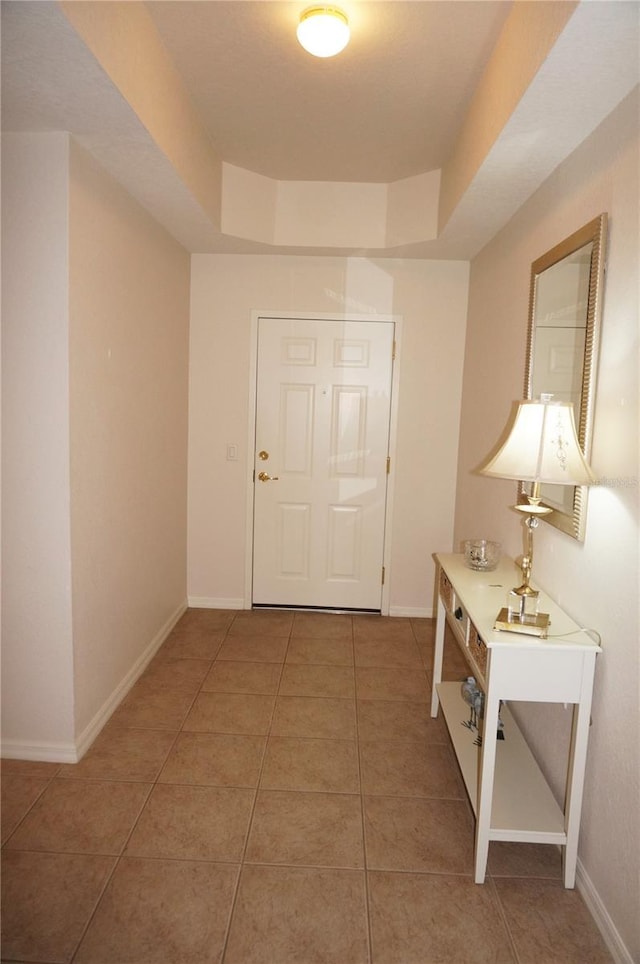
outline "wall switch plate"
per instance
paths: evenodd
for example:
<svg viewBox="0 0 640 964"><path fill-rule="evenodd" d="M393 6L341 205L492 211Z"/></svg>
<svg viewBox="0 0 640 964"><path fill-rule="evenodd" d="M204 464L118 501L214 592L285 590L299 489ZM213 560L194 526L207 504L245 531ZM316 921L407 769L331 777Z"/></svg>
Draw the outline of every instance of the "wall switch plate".
<svg viewBox="0 0 640 964"><path fill-rule="evenodd" d="M238 455L238 445L234 443L227 443L226 452L226 459L229 461L237 461L239 456Z"/></svg>

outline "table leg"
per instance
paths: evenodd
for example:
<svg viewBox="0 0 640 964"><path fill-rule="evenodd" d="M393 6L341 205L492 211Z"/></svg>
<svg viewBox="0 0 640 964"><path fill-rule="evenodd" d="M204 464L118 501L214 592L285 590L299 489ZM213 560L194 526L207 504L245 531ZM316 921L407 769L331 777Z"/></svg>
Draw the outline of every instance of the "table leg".
<svg viewBox="0 0 640 964"><path fill-rule="evenodd" d="M574 706L565 809L565 827L567 838L563 859L564 884L566 888L573 888L575 883L578 843L589 731L595 660L595 655L590 662L585 656L581 698L579 703Z"/></svg>
<svg viewBox="0 0 640 964"><path fill-rule="evenodd" d="M499 699L492 697L488 691L485 698L483 736L478 775L478 809L476 823L475 852L474 862L475 882L479 884L484 883L488 856L489 838L491 819L496 753L496 739L499 711Z"/></svg>
<svg viewBox="0 0 640 964"><path fill-rule="evenodd" d="M439 706L439 700L436 686L442 681L442 672L444 641L444 636L446 620L445 607L439 594L437 600L437 615L432 678L432 688L431 717L437 717Z"/></svg>

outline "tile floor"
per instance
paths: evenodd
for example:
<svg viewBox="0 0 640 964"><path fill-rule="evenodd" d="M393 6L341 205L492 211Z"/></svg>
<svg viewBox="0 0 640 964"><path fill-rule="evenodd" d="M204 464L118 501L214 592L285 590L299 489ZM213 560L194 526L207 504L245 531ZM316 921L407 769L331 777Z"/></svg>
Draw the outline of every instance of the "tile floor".
<svg viewBox="0 0 640 964"><path fill-rule="evenodd" d="M2 961L87 964L412 964L481 962L530 964L594 964L612 960L578 893L562 888L558 851L547 846L491 844L488 881L481 887L472 882L472 817L443 722L428 717L428 694L433 622L425 620L275 611L237 612L189 610L79 765L3 761ZM447 667L448 679L466 675L451 649Z"/></svg>

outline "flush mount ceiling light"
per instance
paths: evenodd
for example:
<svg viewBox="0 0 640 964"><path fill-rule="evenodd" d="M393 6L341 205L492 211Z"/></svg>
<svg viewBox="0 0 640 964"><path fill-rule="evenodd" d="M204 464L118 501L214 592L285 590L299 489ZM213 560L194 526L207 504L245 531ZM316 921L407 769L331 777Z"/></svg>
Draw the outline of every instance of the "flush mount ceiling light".
<svg viewBox="0 0 640 964"><path fill-rule="evenodd" d="M315 6L303 11L297 30L297 38L304 49L314 56L323 58L332 57L344 49L349 41L350 33L347 16L335 6Z"/></svg>

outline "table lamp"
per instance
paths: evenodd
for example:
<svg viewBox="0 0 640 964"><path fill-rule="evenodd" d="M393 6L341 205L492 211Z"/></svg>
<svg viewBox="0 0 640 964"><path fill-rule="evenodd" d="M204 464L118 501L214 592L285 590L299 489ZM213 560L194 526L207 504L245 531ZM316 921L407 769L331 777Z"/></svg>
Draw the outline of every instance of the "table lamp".
<svg viewBox="0 0 640 964"><path fill-rule="evenodd" d="M496 454L479 467L478 473L492 477L532 483L530 494L526 496L527 501L513 507L525 515L525 551L521 562L522 584L512 590L509 606L502 609L496 618L495 629L546 637L549 620L548 614L537 612L538 591L530 586L533 558L533 531L538 526L538 518L553 510L541 503L540 485L544 483L577 486L593 484L595 478L583 454L576 433L572 403L554 402L551 395L542 395L540 400L523 401L519 403L507 438Z"/></svg>

